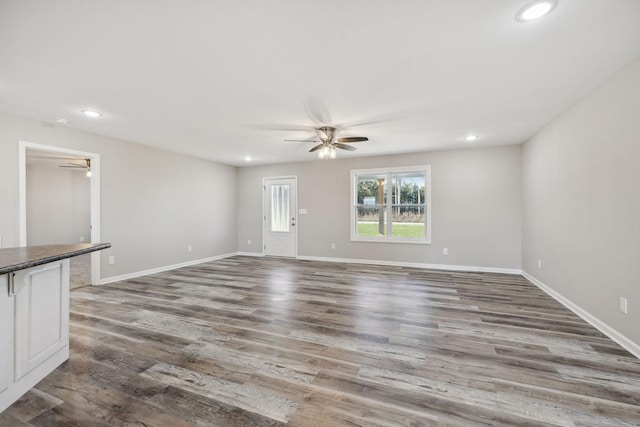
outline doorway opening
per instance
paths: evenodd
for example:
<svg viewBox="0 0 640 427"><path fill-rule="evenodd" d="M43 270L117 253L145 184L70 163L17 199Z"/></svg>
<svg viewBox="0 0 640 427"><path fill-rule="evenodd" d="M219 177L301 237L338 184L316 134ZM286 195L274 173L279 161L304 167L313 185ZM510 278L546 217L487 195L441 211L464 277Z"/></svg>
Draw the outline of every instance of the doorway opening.
<svg viewBox="0 0 640 427"><path fill-rule="evenodd" d="M59 244L100 243L100 154L38 144L19 140L19 230L20 246L35 244ZM98 285L100 280L100 252L94 252L76 259L78 275L83 275L82 270L86 271L86 284ZM32 184L37 185L38 181L48 180L50 185L45 192L37 192ZM55 215L59 221L64 221L65 226L54 230ZM49 226L47 220L47 215L52 215ZM65 183L57 188L56 182ZM39 198L44 194L47 200ZM58 210L52 207L57 204ZM30 212L31 207L37 208Z"/></svg>

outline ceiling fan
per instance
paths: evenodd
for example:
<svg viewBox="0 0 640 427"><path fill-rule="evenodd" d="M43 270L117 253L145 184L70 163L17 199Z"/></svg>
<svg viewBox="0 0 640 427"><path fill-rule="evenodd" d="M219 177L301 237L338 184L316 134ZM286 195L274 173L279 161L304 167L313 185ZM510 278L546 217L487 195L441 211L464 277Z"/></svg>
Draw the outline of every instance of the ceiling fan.
<svg viewBox="0 0 640 427"><path fill-rule="evenodd" d="M341 149L349 151L355 151L357 148L347 144L359 142L368 141L368 137L361 137L355 136L338 138L337 135L338 129L332 126L322 126L314 129L317 137L302 140L288 139L284 141L307 142L321 142L309 150L309 152L313 152L318 151L319 158L336 158L336 149Z"/></svg>
<svg viewBox="0 0 640 427"><path fill-rule="evenodd" d="M85 165L72 162L67 162L67 165L59 165L59 167L63 168L82 169L86 169L87 173L87 177L91 177L91 160L90 158L86 158L85 160L84 158L85 164L83 164Z"/></svg>
<svg viewBox="0 0 640 427"><path fill-rule="evenodd" d="M67 165L61 165L58 167L67 168L88 169L90 170L91 166L91 159L87 158L88 159L84 159L84 160L86 164L80 164L72 162L67 162Z"/></svg>
<svg viewBox="0 0 640 427"><path fill-rule="evenodd" d="M364 126L373 126L385 123L397 122L407 115L405 113L374 117L359 121L342 123L337 123L333 121L326 105L317 97L305 99L304 105L306 114L313 123L311 126L299 125L261 125L252 127L262 130L302 132L314 132L313 136L306 139L285 139L285 141L304 142L320 142L308 151L310 152L317 152L319 157L324 159L336 157L337 149L352 151L358 149L348 144L366 141L370 140L363 136L345 136L339 137L338 133L347 131L355 127Z"/></svg>

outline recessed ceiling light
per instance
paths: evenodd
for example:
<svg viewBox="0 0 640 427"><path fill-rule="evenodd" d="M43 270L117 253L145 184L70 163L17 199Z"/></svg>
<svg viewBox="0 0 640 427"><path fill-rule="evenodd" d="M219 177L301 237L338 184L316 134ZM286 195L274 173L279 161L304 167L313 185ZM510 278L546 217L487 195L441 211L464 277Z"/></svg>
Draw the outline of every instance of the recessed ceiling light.
<svg viewBox="0 0 640 427"><path fill-rule="evenodd" d="M246 156L245 159L246 162L251 162L252 160L251 156Z"/></svg>
<svg viewBox="0 0 640 427"><path fill-rule="evenodd" d="M470 134L465 137L465 140L468 142L472 142L478 139L479 138L478 135Z"/></svg>
<svg viewBox="0 0 640 427"><path fill-rule="evenodd" d="M528 4L521 9L516 15L516 19L521 22L529 22L535 20L544 16L551 12L555 8L557 4L557 0L537 0Z"/></svg>
<svg viewBox="0 0 640 427"><path fill-rule="evenodd" d="M59 117L54 118L54 120L55 124L63 125L67 125L69 122L69 120L65 118Z"/></svg>
<svg viewBox="0 0 640 427"><path fill-rule="evenodd" d="M80 111L86 116L92 118L97 118L102 116L102 114L101 113L94 110L84 109Z"/></svg>

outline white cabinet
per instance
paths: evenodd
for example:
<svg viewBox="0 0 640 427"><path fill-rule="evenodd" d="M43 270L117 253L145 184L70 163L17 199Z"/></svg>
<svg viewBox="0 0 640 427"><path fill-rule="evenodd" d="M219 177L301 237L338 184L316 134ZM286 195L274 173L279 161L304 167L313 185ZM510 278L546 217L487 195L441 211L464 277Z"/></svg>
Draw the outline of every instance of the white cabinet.
<svg viewBox="0 0 640 427"><path fill-rule="evenodd" d="M69 259L64 259L39 266L17 271L14 275L3 275L0 284L0 343L0 412L10 405L68 358L69 352Z"/></svg>
<svg viewBox="0 0 640 427"><path fill-rule="evenodd" d="M9 291L7 275L2 275L0 278L0 393L3 393L13 381L14 377L14 298L9 295Z"/></svg>
<svg viewBox="0 0 640 427"><path fill-rule="evenodd" d="M14 285L16 290L15 301L15 376L17 381L37 366L64 347L69 343L69 260L64 260L17 272L14 279Z"/></svg>

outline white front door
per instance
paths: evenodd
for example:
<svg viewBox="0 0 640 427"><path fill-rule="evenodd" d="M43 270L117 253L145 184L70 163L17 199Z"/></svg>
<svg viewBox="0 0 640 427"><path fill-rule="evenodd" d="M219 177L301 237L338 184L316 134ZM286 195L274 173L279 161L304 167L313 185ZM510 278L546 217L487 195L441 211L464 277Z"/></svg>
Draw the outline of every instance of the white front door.
<svg viewBox="0 0 640 427"><path fill-rule="evenodd" d="M265 211L263 216L264 222L264 227L265 245L264 249L265 255L272 256L295 257L297 253L297 179L295 178L266 178L264 188Z"/></svg>

